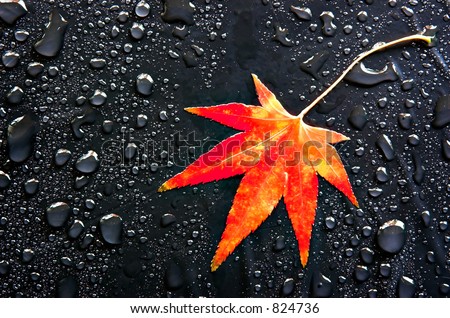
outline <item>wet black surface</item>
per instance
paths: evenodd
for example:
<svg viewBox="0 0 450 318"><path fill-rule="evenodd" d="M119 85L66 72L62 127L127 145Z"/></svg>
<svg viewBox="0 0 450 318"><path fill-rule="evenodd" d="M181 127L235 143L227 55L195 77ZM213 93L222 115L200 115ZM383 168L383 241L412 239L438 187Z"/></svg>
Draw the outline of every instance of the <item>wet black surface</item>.
<svg viewBox="0 0 450 318"><path fill-rule="evenodd" d="M448 1L425 1L316 1L300 5L298 1L225 1L144 1L65 1L39 2L25 1L28 12L4 15L4 4L0 4L0 28L2 32L0 78L0 295L4 297L280 297L445 297L449 295L449 190L449 61L450 22ZM292 114L297 114L325 89L357 55L380 41L385 42L421 31L425 25L437 25L439 30L434 48L418 43L405 44L373 55L363 62L367 69L395 71L398 78L387 81L365 77L341 83L307 118L308 122L344 133L352 140L337 146L361 207L357 210L334 188L321 178L317 212L308 265L302 269L294 235L282 201L256 232L250 235L215 273L210 272L210 263L241 177L160 193L156 191L160 185L205 151L193 137L213 145L234 133L231 129L184 112L182 108L232 102L258 104L250 74L255 72ZM404 224L403 232L383 225L399 222ZM313 57L311 65L302 64Z"/></svg>

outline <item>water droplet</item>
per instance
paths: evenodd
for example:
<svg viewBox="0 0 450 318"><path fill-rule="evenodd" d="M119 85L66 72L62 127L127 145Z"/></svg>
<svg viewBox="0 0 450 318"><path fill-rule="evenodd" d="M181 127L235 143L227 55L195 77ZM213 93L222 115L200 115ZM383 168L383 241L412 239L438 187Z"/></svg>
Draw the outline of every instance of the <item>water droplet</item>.
<svg viewBox="0 0 450 318"><path fill-rule="evenodd" d="M377 139L376 143L377 145L381 150L383 154L388 161L392 161L395 157L395 153L393 148L392 143L389 137L384 134Z"/></svg>
<svg viewBox="0 0 450 318"><path fill-rule="evenodd" d="M125 148L124 153L124 157L129 160L136 156L138 149L137 145L134 143L128 143L126 147Z"/></svg>
<svg viewBox="0 0 450 318"><path fill-rule="evenodd" d="M10 176L6 173L0 170L0 189L4 189L8 187L9 186L11 181Z"/></svg>
<svg viewBox="0 0 450 318"><path fill-rule="evenodd" d="M336 224L336 221L334 217L330 216L328 216L327 218L326 216L325 223L326 227L331 230L335 228Z"/></svg>
<svg viewBox="0 0 450 318"><path fill-rule="evenodd" d="M28 10L24 1L22 0L2 0L0 3L0 19L7 24L11 25L13 24L20 18L27 14Z"/></svg>
<svg viewBox="0 0 450 318"><path fill-rule="evenodd" d="M9 91L7 95L7 99L8 103L13 104L18 104L22 102L24 96L24 92L23 91L20 87L16 86Z"/></svg>
<svg viewBox="0 0 450 318"><path fill-rule="evenodd" d="M442 149L444 157L448 160L450 160L450 140L448 140L444 139L443 141L442 139Z"/></svg>
<svg viewBox="0 0 450 318"><path fill-rule="evenodd" d="M164 10L161 16L164 22L170 23L181 22L188 25L194 25L194 18L195 6L188 0L164 0Z"/></svg>
<svg viewBox="0 0 450 318"><path fill-rule="evenodd" d="M315 272L311 281L311 296L314 297L330 297L332 294L332 284L330 279L322 274L323 273Z"/></svg>
<svg viewBox="0 0 450 318"><path fill-rule="evenodd" d="M444 295L448 295L450 292L450 285L446 283L442 283L441 285L440 283L439 289L440 293Z"/></svg>
<svg viewBox="0 0 450 318"><path fill-rule="evenodd" d="M167 112L163 110L163 112L162 110L159 114L160 119L163 121L167 121L168 119Z"/></svg>
<svg viewBox="0 0 450 318"><path fill-rule="evenodd" d="M90 103L95 106L99 106L103 105L106 101L107 97L106 93L98 89L96 89L94 93L89 99Z"/></svg>
<svg viewBox="0 0 450 318"><path fill-rule="evenodd" d="M7 140L9 152L9 158L15 162L20 163L26 160L32 153L35 136L38 130L38 124L33 115L26 115L19 117L12 121L8 128L7 136Z"/></svg>
<svg viewBox="0 0 450 318"><path fill-rule="evenodd" d="M378 244L383 251L394 254L398 253L403 247L405 243L406 239L405 224L399 220L394 219L384 223L379 229L377 233L377 240Z"/></svg>
<svg viewBox="0 0 450 318"><path fill-rule="evenodd" d="M399 281L398 284L398 296L401 298L410 298L414 296L416 288L415 282L410 278L406 276L402 276Z"/></svg>
<svg viewBox="0 0 450 318"><path fill-rule="evenodd" d="M162 227L167 227L172 224L176 222L176 217L172 214L167 213L162 216L160 222Z"/></svg>
<svg viewBox="0 0 450 318"><path fill-rule="evenodd" d="M19 57L20 57L18 53L11 51L6 51L2 56L2 61L3 65L7 68L11 68L15 67L18 63L19 61Z"/></svg>
<svg viewBox="0 0 450 318"><path fill-rule="evenodd" d="M376 177L378 181L384 183L388 181L389 180L389 176L385 167L379 167L376 172Z"/></svg>
<svg viewBox="0 0 450 318"><path fill-rule="evenodd" d="M450 95L440 96L436 104L435 111L435 118L432 123L433 127L438 128L442 128L447 125L450 121Z"/></svg>
<svg viewBox="0 0 450 318"><path fill-rule="evenodd" d="M84 173L91 173L95 171L99 168L99 159L97 153L94 151L90 150L79 158L76 163L76 169L81 172Z"/></svg>
<svg viewBox="0 0 450 318"><path fill-rule="evenodd" d="M407 91L411 90L414 86L414 80L412 79L406 79L408 80L403 80L401 84L401 87L403 91Z"/></svg>
<svg viewBox="0 0 450 318"><path fill-rule="evenodd" d="M415 168L414 172L413 177L414 182L419 185L422 183L425 176L425 169L421 162L421 161L420 157L416 154L413 155L413 160Z"/></svg>
<svg viewBox="0 0 450 318"><path fill-rule="evenodd" d="M22 252L22 260L24 263L28 263L32 261L34 259L35 255L34 251L30 249L24 249Z"/></svg>
<svg viewBox="0 0 450 318"><path fill-rule="evenodd" d="M295 285L294 280L291 278L289 278L284 281L281 291L281 295L284 297L291 295L293 293Z"/></svg>
<svg viewBox="0 0 450 318"><path fill-rule="evenodd" d="M85 107L82 114L83 115L77 116L72 120L71 125L73 133L74 134L76 138L81 139L84 137L84 132L81 128L82 125L87 124L91 124L95 122L97 115L97 114L96 110L90 107Z"/></svg>
<svg viewBox="0 0 450 318"><path fill-rule="evenodd" d="M326 36L333 36L336 32L337 27L334 23L334 14L329 11L325 11L321 13L320 17L323 25L322 28L322 33Z"/></svg>
<svg viewBox="0 0 450 318"><path fill-rule="evenodd" d="M363 247L360 252L360 256L363 262L367 264L371 264L373 263L375 254L374 251L367 247Z"/></svg>
<svg viewBox="0 0 450 318"><path fill-rule="evenodd" d="M137 76L136 83L136 88L137 90L140 94L148 96L152 94L153 90L154 82L151 76L147 74L143 73L141 73L141 74Z"/></svg>
<svg viewBox="0 0 450 318"><path fill-rule="evenodd" d="M316 53L305 61L300 64L300 68L301 70L317 79L319 78L319 72L329 58L330 54L328 51L322 51Z"/></svg>
<svg viewBox="0 0 450 318"><path fill-rule="evenodd" d="M130 33L131 37L135 39L135 40L139 40L143 38L145 34L145 30L143 25L139 23L134 22L131 28L130 29Z"/></svg>
<svg viewBox="0 0 450 318"><path fill-rule="evenodd" d="M33 62L29 64L27 68L27 72L30 76L35 77L36 77L43 72L44 68L44 65L40 63L36 62Z"/></svg>
<svg viewBox="0 0 450 318"><path fill-rule="evenodd" d="M290 7L292 12L301 20L308 21L312 19L312 13L310 9L308 8L292 6Z"/></svg>
<svg viewBox="0 0 450 318"><path fill-rule="evenodd" d="M150 6L147 2L143 1L139 1L136 5L135 9L135 13L138 17L143 18L147 17L149 15L150 11Z"/></svg>
<svg viewBox="0 0 450 318"><path fill-rule="evenodd" d="M371 274L370 273L369 269L365 266L361 265L357 265L354 272L355 279L360 282L363 282L369 279Z"/></svg>
<svg viewBox="0 0 450 318"><path fill-rule="evenodd" d="M368 13L365 11L360 11L357 15L357 20L360 22L366 22L368 19Z"/></svg>
<svg viewBox="0 0 450 318"><path fill-rule="evenodd" d="M9 274L11 268L10 264L6 261L5 260L1 260L0 263L0 276L7 276L5 275Z"/></svg>
<svg viewBox="0 0 450 318"><path fill-rule="evenodd" d="M275 241L273 247L274 251L280 251L284 249L285 249L286 245L285 241L285 237L283 236L278 236Z"/></svg>
<svg viewBox="0 0 450 318"><path fill-rule="evenodd" d="M39 186L39 182L37 179L33 178L28 180L24 183L24 188L25 192L29 195L31 195L35 194L38 190Z"/></svg>
<svg viewBox="0 0 450 318"><path fill-rule="evenodd" d="M398 79L397 71L393 63L389 62L382 70L374 70L366 67L363 62L360 62L346 75L344 79L349 82L361 85L368 86L372 86L376 85L385 81L394 81Z"/></svg>
<svg viewBox="0 0 450 318"><path fill-rule="evenodd" d="M102 130L107 134L108 134L112 133L114 124L113 123L111 120L105 120L102 125Z"/></svg>
<svg viewBox="0 0 450 318"><path fill-rule="evenodd" d="M102 236L105 241L110 244L120 244L122 241L122 219L119 215L113 214L109 214L104 216L100 220L100 228Z"/></svg>
<svg viewBox="0 0 450 318"><path fill-rule="evenodd" d="M14 36L17 41L22 42L26 41L30 33L25 30L20 30L20 29L15 31Z"/></svg>
<svg viewBox="0 0 450 318"><path fill-rule="evenodd" d="M351 112L349 116L348 120L353 127L359 130L362 130L366 124L368 120L367 116L367 112L363 106L359 105L354 108Z"/></svg>
<svg viewBox="0 0 450 318"><path fill-rule="evenodd" d="M189 30L187 26L185 25L181 25L183 26L175 26L172 33L174 36L182 40L184 40L189 33Z"/></svg>
<svg viewBox="0 0 450 318"><path fill-rule="evenodd" d="M55 57L61 50L63 46L65 33L68 26L68 22L64 18L58 11L59 10L55 9L49 14L49 22L46 26L46 28L42 37L39 41L34 44L34 49L40 54L47 57Z"/></svg>
<svg viewBox="0 0 450 318"><path fill-rule="evenodd" d="M106 65L106 61L105 59L97 58L92 58L90 61L90 66L94 69L103 69Z"/></svg>
<svg viewBox="0 0 450 318"><path fill-rule="evenodd" d="M402 12L406 15L404 16L411 17L414 15L414 11L412 9L405 6L402 6L401 8Z"/></svg>
<svg viewBox="0 0 450 318"><path fill-rule="evenodd" d="M398 122L401 128L405 129L406 130L410 129L412 126L412 121L413 123L412 116L412 115L408 113L400 113L398 116Z"/></svg>
<svg viewBox="0 0 450 318"><path fill-rule="evenodd" d="M429 211L423 211L421 214L422 221L425 227L429 227L431 224L431 216Z"/></svg>
<svg viewBox="0 0 450 318"><path fill-rule="evenodd" d="M46 212L46 216L48 224L53 227L56 228L62 227L68 219L70 215L71 211L70 207L67 203L63 202L57 202L52 204L47 208Z"/></svg>
<svg viewBox="0 0 450 318"><path fill-rule="evenodd" d="M380 196L383 192L384 191L380 188L376 187L377 188L369 188L368 191L370 195L374 198L376 198Z"/></svg>
<svg viewBox="0 0 450 318"><path fill-rule="evenodd" d="M85 228L85 227L83 222L79 220L75 220L68 231L68 236L73 239L75 239L79 237L83 232Z"/></svg>
<svg viewBox="0 0 450 318"><path fill-rule="evenodd" d="M71 153L69 150L65 149L58 149L56 153L55 154L54 161L55 159L55 164L58 166L62 166L66 164L71 157Z"/></svg>
<svg viewBox="0 0 450 318"><path fill-rule="evenodd" d="M289 32L287 28L284 28L279 25L274 25L275 34L272 39L280 43L284 46L289 47L293 46L294 44L290 38L288 38Z"/></svg>
<svg viewBox="0 0 450 318"><path fill-rule="evenodd" d="M122 11L120 12L119 13L117 17L117 21L121 23L124 23L128 21L129 16L128 12Z"/></svg>
<svg viewBox="0 0 450 318"><path fill-rule="evenodd" d="M194 53L194 52L189 51L183 54L183 60L185 63L186 67L190 68L198 65L198 60L197 62L196 56Z"/></svg>
<svg viewBox="0 0 450 318"><path fill-rule="evenodd" d="M380 274L384 277L389 277L391 274L391 268L390 264L385 263L381 263L383 264L380 264Z"/></svg>

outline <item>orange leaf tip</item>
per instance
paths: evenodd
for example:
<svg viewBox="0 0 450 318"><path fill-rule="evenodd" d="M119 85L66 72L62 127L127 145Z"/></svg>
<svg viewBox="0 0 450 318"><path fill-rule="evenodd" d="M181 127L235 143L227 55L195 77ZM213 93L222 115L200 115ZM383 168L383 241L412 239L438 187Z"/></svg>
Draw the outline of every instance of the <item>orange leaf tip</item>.
<svg viewBox="0 0 450 318"><path fill-rule="evenodd" d="M190 113L194 114L198 114L198 108L200 107L186 107L188 108L184 108L184 110Z"/></svg>
<svg viewBox="0 0 450 318"><path fill-rule="evenodd" d="M168 182L166 182L160 186L157 191L160 192L162 192L173 189L168 185Z"/></svg>
<svg viewBox="0 0 450 318"><path fill-rule="evenodd" d="M308 261L309 253L307 250L306 251L302 251L300 252L300 256L302 267L306 267Z"/></svg>

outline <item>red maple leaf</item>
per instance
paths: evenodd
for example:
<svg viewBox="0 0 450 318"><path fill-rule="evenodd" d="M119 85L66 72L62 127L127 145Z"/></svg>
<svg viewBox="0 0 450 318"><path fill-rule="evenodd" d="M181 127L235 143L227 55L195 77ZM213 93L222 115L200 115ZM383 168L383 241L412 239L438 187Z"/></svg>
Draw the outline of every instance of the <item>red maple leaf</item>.
<svg viewBox="0 0 450 318"><path fill-rule="evenodd" d="M179 187L213 181L245 173L239 186L226 222L226 227L211 264L212 271L216 270L243 240L261 224L271 213L282 197L283 197L298 243L301 262L304 267L308 261L310 241L317 203L318 187L318 174L338 189L358 208L358 203L353 192L347 175L336 149L331 145L349 139L342 134L326 129L307 125L302 118L343 79L353 67L370 54L398 44L416 40L425 42L430 46L434 45L435 27L427 26L421 33L408 36L386 43L382 42L374 45L372 49L358 55L336 80L297 116L293 116L286 111L270 90L253 74L255 86L261 106L253 106L236 103L207 107L186 108L187 111L213 120L243 132L237 134L225 140L200 157L183 171L167 181L159 188L160 192Z"/></svg>
<svg viewBox="0 0 450 318"><path fill-rule="evenodd" d="M253 106L236 103L207 107L186 108L188 112L208 118L243 132L238 133L220 143L208 152L202 155L182 172L176 175L161 186L160 191L222 179L241 174L245 174L239 186L226 222L226 226L211 265L214 272L218 267L250 233L256 230L259 226L271 213L282 197L283 197L298 243L302 266L306 265L308 258L310 241L317 203L318 187L318 174L346 195L353 204L358 206L345 170L335 148L331 145L349 139L343 135L327 129L310 126L303 121L303 116L294 116L288 113L270 90L260 82L257 76L252 75L261 106Z"/></svg>

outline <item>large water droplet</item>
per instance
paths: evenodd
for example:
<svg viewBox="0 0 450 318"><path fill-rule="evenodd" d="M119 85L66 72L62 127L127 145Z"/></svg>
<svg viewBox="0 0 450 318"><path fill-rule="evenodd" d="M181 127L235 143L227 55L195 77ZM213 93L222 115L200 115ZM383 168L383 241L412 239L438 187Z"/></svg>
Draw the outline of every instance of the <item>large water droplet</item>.
<svg viewBox="0 0 450 318"><path fill-rule="evenodd" d="M376 143L377 145L381 150L385 157L388 161L392 161L395 157L395 154L393 146L391 141L389 137L384 134L377 139Z"/></svg>
<svg viewBox="0 0 450 318"><path fill-rule="evenodd" d="M336 32L337 27L334 23L334 14L329 11L325 11L321 13L320 17L322 21L323 26L322 27L322 33L326 36L333 36Z"/></svg>
<svg viewBox="0 0 450 318"><path fill-rule="evenodd" d="M405 243L406 239L405 224L399 220L394 219L384 223L379 229L377 233L377 241L380 248L386 252L394 254L398 253L403 247Z"/></svg>
<svg viewBox="0 0 450 318"><path fill-rule="evenodd" d="M0 19L4 21L6 23L10 25L14 24L17 20L25 15L28 11L25 2L22 0L4 0L0 1Z"/></svg>
<svg viewBox="0 0 450 318"><path fill-rule="evenodd" d="M399 281L398 284L398 296L401 298L410 298L414 296L416 288L415 282L410 278L406 276L402 276Z"/></svg>
<svg viewBox="0 0 450 318"><path fill-rule="evenodd" d="M444 95L446 96L441 96L438 100L435 109L435 118L432 123L433 127L438 128L442 128L447 125L450 121L450 95Z"/></svg>
<svg viewBox="0 0 450 318"><path fill-rule="evenodd" d="M97 153L94 151L90 150L79 158L76 163L76 169L81 172L84 173L91 173L97 170L99 166L99 159Z"/></svg>
<svg viewBox="0 0 450 318"><path fill-rule="evenodd" d="M135 13L138 17L143 18L147 17L149 15L150 11L150 5L146 2L142 0L137 3L135 9Z"/></svg>
<svg viewBox="0 0 450 318"><path fill-rule="evenodd" d="M345 80L357 84L367 86L372 86L376 85L385 81L394 81L398 79L397 73L393 63L389 63L381 70L374 70L366 67L363 62L359 62L345 77Z"/></svg>
<svg viewBox="0 0 450 318"><path fill-rule="evenodd" d="M195 11L195 6L188 0L164 0L164 10L161 16L163 20L168 23L180 22L184 23L188 25L194 25L194 17L193 15Z"/></svg>
<svg viewBox="0 0 450 318"><path fill-rule="evenodd" d="M362 130L366 124L368 119L367 117L367 113L365 109L362 105L359 105L354 108L350 114L348 120L353 127L359 130Z"/></svg>
<svg viewBox="0 0 450 318"><path fill-rule="evenodd" d="M67 203L63 202L57 202L52 204L48 207L46 211L46 215L47 221L49 225L56 228L61 227L63 226L70 216L71 210L70 206Z"/></svg>
<svg viewBox="0 0 450 318"><path fill-rule="evenodd" d="M167 213L162 216L160 222L162 227L166 227L176 222L176 217L172 214Z"/></svg>
<svg viewBox="0 0 450 318"><path fill-rule="evenodd" d="M36 120L34 115L27 114L12 121L8 128L7 138L9 154L10 159L15 162L20 163L26 160L32 153L35 136L38 130L38 124Z"/></svg>
<svg viewBox="0 0 450 318"><path fill-rule="evenodd" d="M119 215L113 214L109 214L104 216L100 220L100 228L102 236L105 241L110 244L120 244L122 241L122 219Z"/></svg>
<svg viewBox="0 0 450 318"><path fill-rule="evenodd" d="M311 296L314 297L330 297L332 294L332 284L330 279L321 273L317 272L315 272L311 281Z"/></svg>
<svg viewBox="0 0 450 318"><path fill-rule="evenodd" d="M294 280L291 278L289 278L284 281L281 291L281 295L284 297L291 295L293 293L295 285Z"/></svg>
<svg viewBox="0 0 450 318"><path fill-rule="evenodd" d="M3 171L0 170L0 190L3 189L7 188L10 184L11 180L9 175Z"/></svg>
<svg viewBox="0 0 450 318"><path fill-rule="evenodd" d="M58 11L59 10L55 9L49 14L49 22L46 26L46 28L42 37L39 41L34 44L34 49L40 54L47 57L54 57L59 53L63 46L65 33L68 26L68 22L64 18Z"/></svg>
<svg viewBox="0 0 450 318"><path fill-rule="evenodd" d="M291 10L300 20L308 21L311 20L312 16L312 13L310 9L308 8L303 8L294 6L290 6Z"/></svg>
<svg viewBox="0 0 450 318"><path fill-rule="evenodd" d="M139 93L147 96L152 94L154 82L151 76L147 74L143 73L141 73L141 74L137 76L136 83L136 88Z"/></svg>

